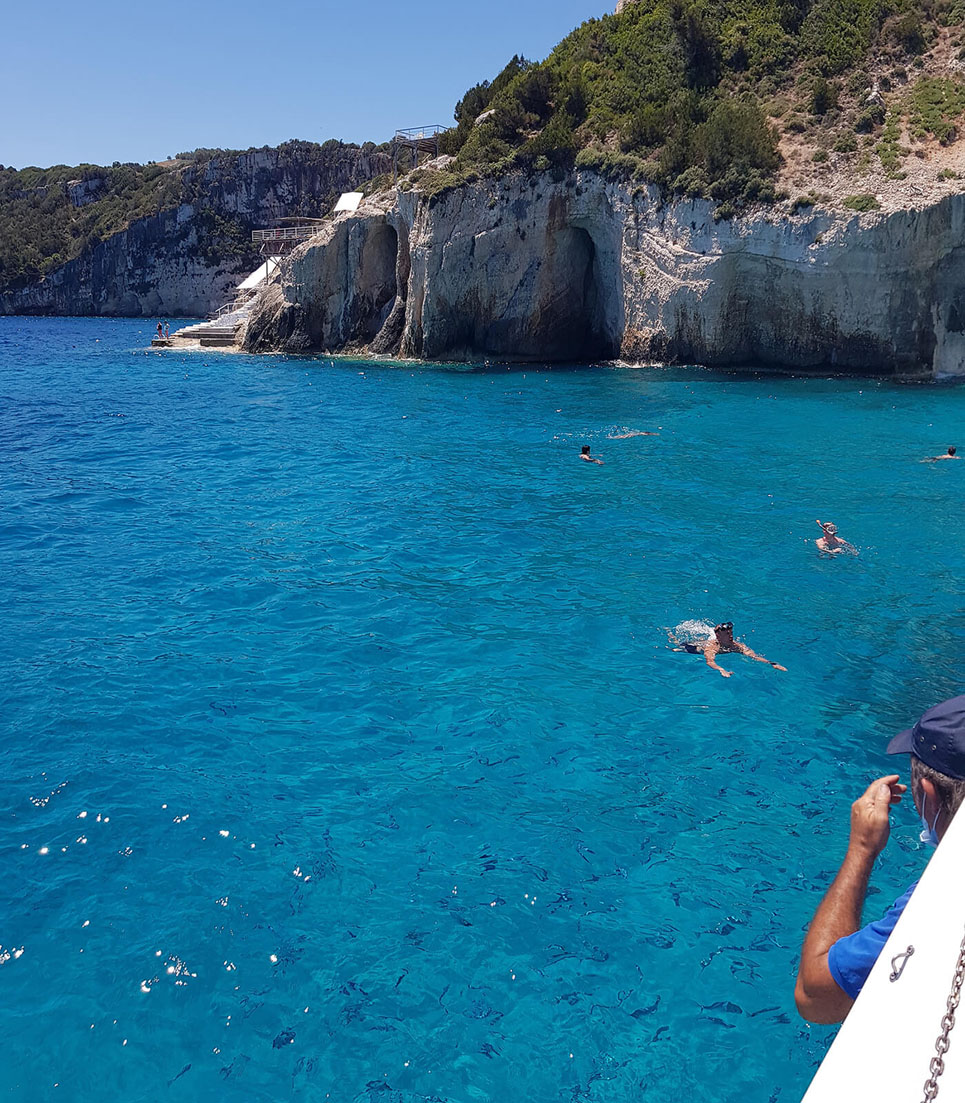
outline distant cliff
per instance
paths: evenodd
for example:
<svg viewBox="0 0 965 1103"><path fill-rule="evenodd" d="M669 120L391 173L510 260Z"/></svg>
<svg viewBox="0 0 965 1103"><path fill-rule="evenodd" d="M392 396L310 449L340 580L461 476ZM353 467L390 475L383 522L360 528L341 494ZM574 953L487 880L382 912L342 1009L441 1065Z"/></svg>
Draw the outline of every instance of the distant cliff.
<svg viewBox="0 0 965 1103"><path fill-rule="evenodd" d="M137 315L194 316L205 314L222 303L234 286L261 261L250 240L250 230L287 215L320 216L327 214L337 196L390 169L389 156L372 147L294 142L281 147L230 154L219 153L147 167L137 166L0 172L0 314ZM34 263L31 251L43 254L44 263Z"/></svg>
<svg viewBox="0 0 965 1103"><path fill-rule="evenodd" d="M655 188L632 188L585 170L562 179L518 173L427 199L416 190L386 193L328 227L287 261L281 282L264 292L244 338L248 350L354 349L406 357L559 360L611 359L789 367L916 376L961 374L965 360L965 194L949 194L920 209L865 214L812 208L778 217L765 207L732 219L715 221L713 201L681 199L667 204Z"/></svg>
<svg viewBox="0 0 965 1103"><path fill-rule="evenodd" d="M906 0L733 0L620 0L614 13L583 22L539 64L516 56L494 78L467 89L433 164L413 167L397 184L296 251L250 317L244 341L249 349L354 350L407 357L704 362L925 376L963 373L965 346L965 54L960 4L915 5Z"/></svg>

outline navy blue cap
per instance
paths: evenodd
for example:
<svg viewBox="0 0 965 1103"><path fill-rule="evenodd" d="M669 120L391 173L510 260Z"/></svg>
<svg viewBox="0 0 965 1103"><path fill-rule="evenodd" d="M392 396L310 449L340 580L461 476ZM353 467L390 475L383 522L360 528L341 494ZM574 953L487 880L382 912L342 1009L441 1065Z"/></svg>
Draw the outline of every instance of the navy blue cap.
<svg viewBox="0 0 965 1103"><path fill-rule="evenodd" d="M965 694L945 701L926 711L912 728L902 732L889 743L887 750L888 754L907 753L913 754L929 767L950 778L965 780Z"/></svg>

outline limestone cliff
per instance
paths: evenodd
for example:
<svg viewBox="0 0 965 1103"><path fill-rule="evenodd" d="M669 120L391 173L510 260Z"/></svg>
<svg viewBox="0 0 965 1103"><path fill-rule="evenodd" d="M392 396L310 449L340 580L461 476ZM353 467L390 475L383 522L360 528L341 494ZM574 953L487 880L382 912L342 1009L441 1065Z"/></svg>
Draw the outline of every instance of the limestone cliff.
<svg viewBox="0 0 965 1103"><path fill-rule="evenodd" d="M766 209L715 223L712 203L698 200L663 203L655 190L608 182L592 172L578 172L562 180L521 174L452 191L430 200L416 191L386 193L333 224L291 256L280 283L265 292L248 326L244 344L251 350L359 349L408 357L562 360L611 359L784 366L814 370L880 372L909 376L959 374L965 361L965 195L955 193L922 209L863 214L815 210L795 217Z"/></svg>
<svg viewBox="0 0 965 1103"><path fill-rule="evenodd" d="M78 259L55 270L37 284L0 296L0 314L36 314L134 316L205 316L222 303L257 261L257 257L233 257L219 264L212 264L206 255L194 207L187 205L135 221L128 229L109 237Z"/></svg>
<svg viewBox="0 0 965 1103"><path fill-rule="evenodd" d="M225 301L239 281L262 260L250 242L250 230L290 215L320 216L328 212L336 196L391 168L387 154L338 143L320 147L305 143L291 143L286 147L213 157L197 163L180 165L175 161L169 171L181 202L137 219L102 240L94 239L81 255L23 287L0 289L0 314L19 314L204 316ZM103 175L64 182L61 202L80 209L121 201L110 192L109 169ZM49 202L51 188L42 188L37 200Z"/></svg>

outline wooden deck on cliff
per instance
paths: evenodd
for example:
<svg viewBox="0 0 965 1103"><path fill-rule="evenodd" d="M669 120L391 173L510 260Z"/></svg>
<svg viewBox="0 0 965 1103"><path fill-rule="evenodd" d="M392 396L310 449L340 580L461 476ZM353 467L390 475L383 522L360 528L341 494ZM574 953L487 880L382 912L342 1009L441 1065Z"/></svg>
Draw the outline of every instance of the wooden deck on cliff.
<svg viewBox="0 0 965 1103"><path fill-rule="evenodd" d="M439 141L442 134L446 132L449 128L434 124L427 126L397 130L393 136L392 143L393 176L397 179L399 155L405 149L411 150L413 161L412 168L418 167L420 154L427 154L434 158L439 155Z"/></svg>
<svg viewBox="0 0 965 1103"><path fill-rule="evenodd" d="M261 255L283 255L302 242L319 233L325 224L323 219L301 221L291 225L283 225L252 231L252 242L258 245Z"/></svg>

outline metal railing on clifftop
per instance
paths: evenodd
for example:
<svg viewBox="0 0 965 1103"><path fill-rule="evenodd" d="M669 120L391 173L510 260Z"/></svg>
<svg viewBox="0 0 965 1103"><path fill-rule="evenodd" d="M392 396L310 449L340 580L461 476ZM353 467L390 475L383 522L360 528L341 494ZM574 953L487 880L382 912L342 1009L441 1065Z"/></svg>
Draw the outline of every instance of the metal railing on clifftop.
<svg viewBox="0 0 965 1103"><path fill-rule="evenodd" d="M315 223L311 224L252 230L252 241L257 243L274 242L292 242L306 240L319 232L323 227L323 223Z"/></svg>

